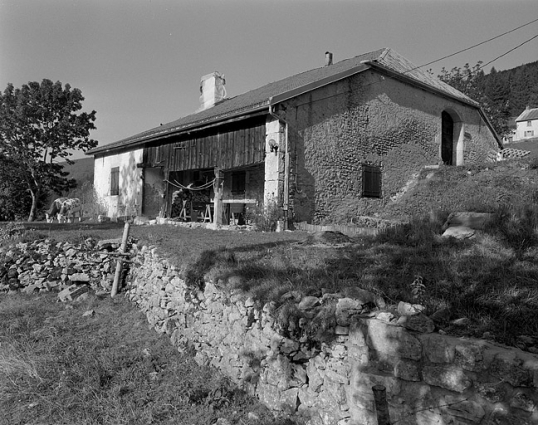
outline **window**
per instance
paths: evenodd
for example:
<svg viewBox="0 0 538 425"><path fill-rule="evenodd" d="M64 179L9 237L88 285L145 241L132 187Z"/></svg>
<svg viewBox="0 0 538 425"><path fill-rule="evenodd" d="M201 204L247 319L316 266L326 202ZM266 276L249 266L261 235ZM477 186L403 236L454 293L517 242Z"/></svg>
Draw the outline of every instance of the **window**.
<svg viewBox="0 0 538 425"><path fill-rule="evenodd" d="M245 170L240 172L236 172L232 173L232 194L244 194L245 192L246 180L246 174Z"/></svg>
<svg viewBox="0 0 538 425"><path fill-rule="evenodd" d="M362 166L362 197L369 197L380 198L381 196L382 181L381 166L368 165L364 164Z"/></svg>
<svg viewBox="0 0 538 425"><path fill-rule="evenodd" d="M113 196L119 195L119 167L111 168L110 192L110 195Z"/></svg>
<svg viewBox="0 0 538 425"><path fill-rule="evenodd" d="M532 127L532 122L533 121L529 120L527 122L527 127Z"/></svg>
<svg viewBox="0 0 538 425"><path fill-rule="evenodd" d="M524 137L533 137L534 135L534 131L532 130L528 131L525 131L524 133Z"/></svg>

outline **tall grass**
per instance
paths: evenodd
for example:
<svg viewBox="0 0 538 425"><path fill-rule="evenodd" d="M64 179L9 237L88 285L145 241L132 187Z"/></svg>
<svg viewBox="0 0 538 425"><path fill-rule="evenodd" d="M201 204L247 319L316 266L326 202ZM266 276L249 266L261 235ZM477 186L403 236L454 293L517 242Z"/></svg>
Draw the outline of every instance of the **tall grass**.
<svg viewBox="0 0 538 425"><path fill-rule="evenodd" d="M114 299L91 297L82 303L66 305L56 302L54 293L28 296L0 294L0 424L168 424L179 423L205 425L213 423L219 418L224 418L233 423L269 425L293 424L285 418L275 419L269 411L214 370L199 367L188 354L180 354L170 343L166 336L159 336L149 328L143 315L120 296ZM94 315L84 317L83 312L93 309Z"/></svg>

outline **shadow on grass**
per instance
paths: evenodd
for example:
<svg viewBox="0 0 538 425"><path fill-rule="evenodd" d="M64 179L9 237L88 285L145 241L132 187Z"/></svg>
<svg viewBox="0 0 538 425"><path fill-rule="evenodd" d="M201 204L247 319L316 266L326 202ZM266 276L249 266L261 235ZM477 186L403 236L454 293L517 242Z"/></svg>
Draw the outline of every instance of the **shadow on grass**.
<svg viewBox="0 0 538 425"><path fill-rule="evenodd" d="M286 303L281 296L290 291L299 291L303 296L310 295L320 297L325 293L339 292L346 296L352 296L355 289L363 289L383 298L392 308L400 301L424 304L427 314L432 314L439 309L448 308L451 314L447 321L438 323L441 328L454 335L480 337L486 332L491 332L499 342L513 345L518 335L535 335L538 331L535 313L538 309L538 267L535 255L531 254L520 260L513 250L487 235L483 240L468 240L442 239L424 225L398 235L358 240L345 247L318 247L314 245L287 242L259 244L246 247L220 248L203 252L198 261L187 267L185 275L187 284L203 288L204 279L208 278L230 289L240 289L246 296L250 296L261 306L273 300L279 306ZM426 286L420 295L412 292L412 283L418 275ZM462 327L455 326L449 321L463 317L470 319L470 325Z"/></svg>

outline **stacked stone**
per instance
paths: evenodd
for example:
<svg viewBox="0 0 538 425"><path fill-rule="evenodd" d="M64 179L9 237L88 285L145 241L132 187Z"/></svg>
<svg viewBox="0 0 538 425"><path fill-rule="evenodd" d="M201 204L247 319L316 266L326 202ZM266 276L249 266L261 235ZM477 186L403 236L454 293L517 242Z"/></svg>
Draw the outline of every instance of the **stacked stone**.
<svg viewBox="0 0 538 425"><path fill-rule="evenodd" d="M32 242L22 243L6 248L0 249L0 291L22 291L28 293L56 290L61 291L71 287L71 293L80 287L96 290L110 290L114 275L116 257L113 252L119 248L120 240L104 241L96 241L90 238L79 244L74 244L67 242L57 242L47 239ZM88 292L83 290L78 293Z"/></svg>
<svg viewBox="0 0 538 425"><path fill-rule="evenodd" d="M382 301L367 291L351 289L342 293L325 293L320 297L305 296L295 291L285 294L278 305L273 302L262 305L229 288L241 280L236 276L227 281L206 282L204 288L189 288L180 277L179 271L158 256L155 246L142 249L138 254L139 267L133 270L133 283L127 292L146 314L151 325L159 332L169 334L173 343L180 349L190 347L196 350L195 357L200 364L214 366L274 410L304 416L310 425L377 424L372 387L380 384L386 388L391 420L400 424L432 423L487 424L538 424L538 356L515 348L503 347L484 340L458 338L435 333L435 323L423 314L421 306L402 303L389 312Z"/></svg>

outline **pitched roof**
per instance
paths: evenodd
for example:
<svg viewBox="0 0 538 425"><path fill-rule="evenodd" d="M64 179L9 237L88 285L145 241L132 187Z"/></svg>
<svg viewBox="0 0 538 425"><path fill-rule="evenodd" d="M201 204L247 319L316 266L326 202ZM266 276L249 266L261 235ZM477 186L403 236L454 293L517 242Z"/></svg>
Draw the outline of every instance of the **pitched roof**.
<svg viewBox="0 0 538 425"><path fill-rule="evenodd" d="M141 144L145 142L192 129L233 117L258 111L268 107L269 105L311 90L363 71L371 67L384 69L410 81L414 81L423 86L478 107L476 102L457 90L420 69L402 56L390 49L385 48L340 61L334 64L314 69L276 81L234 97L225 99L212 107L197 113L186 116L174 121L129 137L116 142L92 149L86 154L95 154Z"/></svg>
<svg viewBox="0 0 538 425"><path fill-rule="evenodd" d="M538 119L538 108L533 108L531 109L527 109L516 118L516 122L534 120Z"/></svg>

